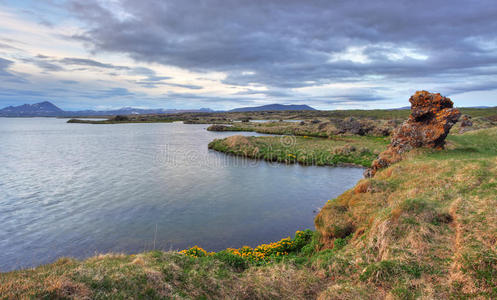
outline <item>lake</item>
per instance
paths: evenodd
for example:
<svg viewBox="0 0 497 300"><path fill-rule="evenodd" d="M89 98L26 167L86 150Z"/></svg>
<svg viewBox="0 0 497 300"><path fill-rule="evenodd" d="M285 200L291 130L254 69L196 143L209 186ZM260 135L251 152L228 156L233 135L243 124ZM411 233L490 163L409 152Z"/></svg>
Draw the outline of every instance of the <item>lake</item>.
<svg viewBox="0 0 497 300"><path fill-rule="evenodd" d="M125 124L111 125L67 124L65 119L45 118L0 118L0 272L48 263L62 256L82 258L105 252L135 253L151 249L175 250L198 245L210 251L275 241L293 234L297 230L313 228L313 219L317 211L327 200L335 197L353 186L362 176L363 169L357 168L307 167L241 159L210 150L206 146L211 140L228 136L235 133L205 131L206 125L187 125L179 123ZM240 133L246 135L259 135L254 133Z"/></svg>

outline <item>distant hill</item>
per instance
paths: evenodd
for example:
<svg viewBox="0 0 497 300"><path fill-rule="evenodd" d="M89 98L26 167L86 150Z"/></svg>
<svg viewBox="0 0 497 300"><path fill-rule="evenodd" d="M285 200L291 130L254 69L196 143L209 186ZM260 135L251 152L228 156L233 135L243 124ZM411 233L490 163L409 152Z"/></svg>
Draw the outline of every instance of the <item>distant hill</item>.
<svg viewBox="0 0 497 300"><path fill-rule="evenodd" d="M307 105L292 105L274 104L271 104L267 105L252 107L248 107L238 108L230 110L230 112L239 112L258 111L278 111L299 110L315 110L315 109Z"/></svg>
<svg viewBox="0 0 497 300"><path fill-rule="evenodd" d="M120 115L145 114L163 114L170 113L193 112L211 112L214 111L208 108L203 108L196 110L159 109L142 109L129 107L113 110L104 110L100 111L92 110L70 111L65 111L48 101L44 101L36 104L25 104L18 106L9 106L0 110L0 117L60 117L83 116L97 116Z"/></svg>
<svg viewBox="0 0 497 300"><path fill-rule="evenodd" d="M25 104L18 106L9 106L5 108L0 110L0 116L16 117L29 116L40 116L44 117L53 116L51 117L58 116L62 116L65 112L50 102L47 101L34 104Z"/></svg>

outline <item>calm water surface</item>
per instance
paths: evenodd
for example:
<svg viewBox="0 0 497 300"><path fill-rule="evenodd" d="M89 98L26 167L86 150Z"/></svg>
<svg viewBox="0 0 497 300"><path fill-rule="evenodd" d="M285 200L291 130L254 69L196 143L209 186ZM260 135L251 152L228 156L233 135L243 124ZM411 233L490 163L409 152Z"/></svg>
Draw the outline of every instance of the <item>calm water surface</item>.
<svg viewBox="0 0 497 300"><path fill-rule="evenodd" d="M308 167L245 160L208 150L207 145L211 140L232 135L228 132L208 132L205 125L185 125L180 123L158 124L129 124L111 125L67 124L64 119L42 118L20 119L0 118L0 272L50 262L61 256L82 258L104 252L134 253L153 249L154 241L157 249L182 249L196 244L211 251L278 240L302 229L312 228L315 211L327 201L353 186L362 176L362 170L357 168Z"/></svg>

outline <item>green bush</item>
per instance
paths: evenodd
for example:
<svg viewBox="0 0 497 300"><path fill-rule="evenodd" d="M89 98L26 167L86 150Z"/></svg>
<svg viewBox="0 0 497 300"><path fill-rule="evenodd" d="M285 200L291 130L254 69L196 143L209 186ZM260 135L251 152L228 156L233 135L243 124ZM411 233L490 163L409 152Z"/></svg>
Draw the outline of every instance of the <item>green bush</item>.
<svg viewBox="0 0 497 300"><path fill-rule="evenodd" d="M225 263L230 266L234 269L238 271L242 271L246 269L248 266L247 261L243 258L239 256L233 254L225 250L216 253L212 256L216 259Z"/></svg>
<svg viewBox="0 0 497 300"><path fill-rule="evenodd" d="M307 229L303 231L297 231L293 240L293 246L291 250L296 251L300 251L307 245L312 241L314 234L313 230Z"/></svg>

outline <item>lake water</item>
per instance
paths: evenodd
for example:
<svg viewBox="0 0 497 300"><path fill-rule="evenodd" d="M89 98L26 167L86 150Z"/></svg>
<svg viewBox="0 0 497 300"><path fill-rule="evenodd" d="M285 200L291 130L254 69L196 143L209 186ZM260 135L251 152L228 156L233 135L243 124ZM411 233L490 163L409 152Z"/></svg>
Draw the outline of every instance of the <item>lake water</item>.
<svg viewBox="0 0 497 300"><path fill-rule="evenodd" d="M82 258L105 252L134 253L155 248L166 250L175 250L197 245L210 250L219 250L228 247L253 246L287 237L297 230L312 228L315 212L327 201L353 186L363 175L360 168L303 167L241 159L206 149L208 142L216 138L221 138L234 134L227 132L211 132L204 130L208 125L188 125L176 123L101 125L81 124L67 124L65 119L43 118L0 118L0 272L51 262L62 256Z"/></svg>

